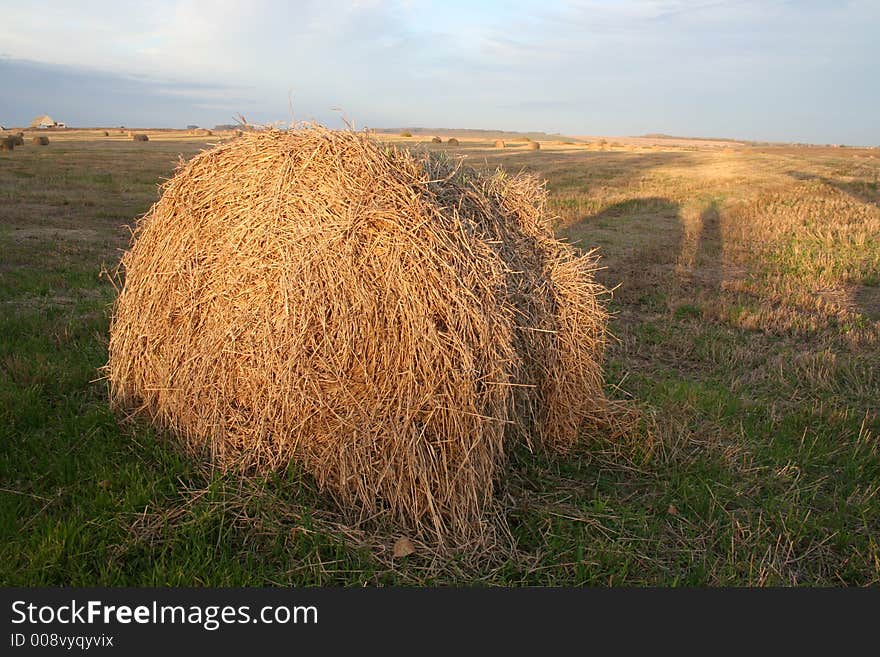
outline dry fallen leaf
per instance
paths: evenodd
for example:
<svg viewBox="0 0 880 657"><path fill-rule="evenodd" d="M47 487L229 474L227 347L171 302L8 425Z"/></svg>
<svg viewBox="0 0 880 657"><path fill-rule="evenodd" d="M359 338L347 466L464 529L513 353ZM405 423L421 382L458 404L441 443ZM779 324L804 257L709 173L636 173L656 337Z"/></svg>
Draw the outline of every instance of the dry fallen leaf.
<svg viewBox="0 0 880 657"><path fill-rule="evenodd" d="M400 558L408 556L415 552L415 548L412 542L406 537L400 537L395 543L393 547L393 558Z"/></svg>
<svg viewBox="0 0 880 657"><path fill-rule="evenodd" d="M677 508L674 504L670 504L667 510L668 514L674 516L678 516L679 512Z"/></svg>

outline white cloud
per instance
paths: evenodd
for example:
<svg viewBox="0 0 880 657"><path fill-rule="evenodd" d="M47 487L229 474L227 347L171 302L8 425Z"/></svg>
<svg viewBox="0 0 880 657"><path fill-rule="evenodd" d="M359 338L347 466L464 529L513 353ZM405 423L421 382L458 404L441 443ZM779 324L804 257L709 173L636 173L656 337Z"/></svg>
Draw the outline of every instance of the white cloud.
<svg viewBox="0 0 880 657"><path fill-rule="evenodd" d="M807 100L828 103L828 125L841 104L875 106L880 92L865 87L880 52L873 32L880 19L880 6L867 0L849 2L728 0L597 0L497 3L360 0L356 2L308 0L294 3L268 0L160 0L137 5L108 2L44 2L37 5L15 4L4 9L4 23L8 26L0 50L10 57L145 77L201 96L205 104L226 104L222 89L231 89L241 105L266 107L268 112L286 109L288 90L294 90L294 107L309 116L340 106L360 123L460 125L612 132L692 130L769 138L772 131L799 129L795 117ZM858 128L866 135L877 125L868 115ZM806 133L821 127L815 118L799 125ZM835 104L821 97L834 90ZM738 125L729 125L734 104ZM214 87L210 94L193 82Z"/></svg>

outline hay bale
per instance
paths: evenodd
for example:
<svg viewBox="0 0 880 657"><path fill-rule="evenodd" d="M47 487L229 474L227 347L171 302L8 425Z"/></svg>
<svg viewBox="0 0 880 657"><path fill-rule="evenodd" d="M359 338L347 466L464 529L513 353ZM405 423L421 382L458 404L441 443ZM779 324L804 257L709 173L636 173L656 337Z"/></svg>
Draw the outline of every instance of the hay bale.
<svg viewBox="0 0 880 657"><path fill-rule="evenodd" d="M453 137L448 139L447 143L452 146L458 146L460 141Z"/></svg>
<svg viewBox="0 0 880 657"><path fill-rule="evenodd" d="M411 132L408 131L404 131L400 133L400 136L406 138L410 138L413 136Z"/></svg>
<svg viewBox="0 0 880 657"><path fill-rule="evenodd" d="M13 136L6 136L0 140L0 150L5 151L13 151L15 146L15 141Z"/></svg>
<svg viewBox="0 0 880 657"><path fill-rule="evenodd" d="M109 137L110 135L109 131L103 131L102 134L103 137Z"/></svg>
<svg viewBox="0 0 880 657"><path fill-rule="evenodd" d="M24 133L20 132L12 136L14 146L24 146Z"/></svg>
<svg viewBox="0 0 880 657"><path fill-rule="evenodd" d="M442 143L442 139L438 136L434 136L431 141L431 142L435 144L439 144Z"/></svg>
<svg viewBox="0 0 880 657"><path fill-rule="evenodd" d="M148 135L141 133L131 134L133 141L144 142L150 141Z"/></svg>
<svg viewBox="0 0 880 657"><path fill-rule="evenodd" d="M506 146L505 142L502 140L496 140L494 144L495 148L505 148Z"/></svg>
<svg viewBox="0 0 880 657"><path fill-rule="evenodd" d="M526 440L533 448L562 453L577 444L580 431L606 411L601 364L606 332L605 289L594 281L595 257L581 255L552 236L544 188L531 176L481 173L428 151L415 154L373 141L364 134L333 132L314 126L289 132L267 129L218 145L181 165L150 212L139 221L131 247L122 260L124 283L112 313L107 372L114 407L145 416L175 434L193 454L210 454L219 466L271 470L296 462L333 496L348 520L385 518L439 549L478 544L492 536L498 504L492 493L513 443Z"/></svg>
<svg viewBox="0 0 880 657"><path fill-rule="evenodd" d="M32 139L32 143L36 145L45 146L49 144L49 137L41 135L39 136L34 136Z"/></svg>
<svg viewBox="0 0 880 657"><path fill-rule="evenodd" d="M532 150L539 150L541 147L539 142L531 141L527 143L527 149Z"/></svg>

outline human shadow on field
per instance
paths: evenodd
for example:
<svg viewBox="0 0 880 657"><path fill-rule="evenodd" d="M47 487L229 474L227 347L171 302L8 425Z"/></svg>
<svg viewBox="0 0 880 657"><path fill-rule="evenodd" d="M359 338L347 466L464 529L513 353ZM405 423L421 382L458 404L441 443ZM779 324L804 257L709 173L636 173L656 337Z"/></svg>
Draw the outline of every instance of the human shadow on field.
<svg viewBox="0 0 880 657"><path fill-rule="evenodd" d="M675 288L675 273L684 234L679 204L667 198L651 196L633 198L613 204L566 226L558 232L561 237L585 250L598 247L602 269L597 272L598 280L609 288L615 288L614 296L617 303L621 304L623 313L659 313L667 310L669 300Z"/></svg>
<svg viewBox="0 0 880 657"><path fill-rule="evenodd" d="M724 280L723 247L720 210L716 202L712 201L698 214L686 214L677 202L661 197L641 197L619 202L568 226L560 231L560 236L585 249L599 247L603 269L596 275L604 285L615 288L615 300L621 304L623 312L653 314L682 309L684 313L699 314L700 300L720 294Z"/></svg>
<svg viewBox="0 0 880 657"><path fill-rule="evenodd" d="M721 218L717 203L714 199L700 213L695 221L687 222L685 232L686 236L682 247L679 265L680 281L690 283L697 295L715 294L720 292L724 278L723 267L723 247L721 229Z"/></svg>
<svg viewBox="0 0 880 657"><path fill-rule="evenodd" d="M625 189L634 185L650 170L669 166L684 167L697 163L690 152L651 152L645 153L618 151L612 152L590 151L582 149L566 151L541 150L537 151L514 151L510 149L499 149L495 151L484 150L470 156L469 163L480 168L491 168L502 166L510 172L523 171L534 173L547 181L549 191L557 197L561 194L592 195L595 189L605 187Z"/></svg>

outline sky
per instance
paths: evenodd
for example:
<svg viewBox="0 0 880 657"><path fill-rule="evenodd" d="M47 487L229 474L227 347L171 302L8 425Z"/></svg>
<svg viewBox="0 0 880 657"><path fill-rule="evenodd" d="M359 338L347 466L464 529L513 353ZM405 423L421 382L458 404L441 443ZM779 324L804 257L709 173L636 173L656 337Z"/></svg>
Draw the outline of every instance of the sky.
<svg viewBox="0 0 880 657"><path fill-rule="evenodd" d="M143 3L98 0L28 3L0 0L3 29L0 33L0 125L24 125L43 112L72 126L179 127L231 123L239 113L252 123L316 120L337 127L344 119L358 127L444 127L556 132L571 135L637 135L649 133L762 140L880 145L880 3L876 0L691 0L395 1L155 0Z"/></svg>

